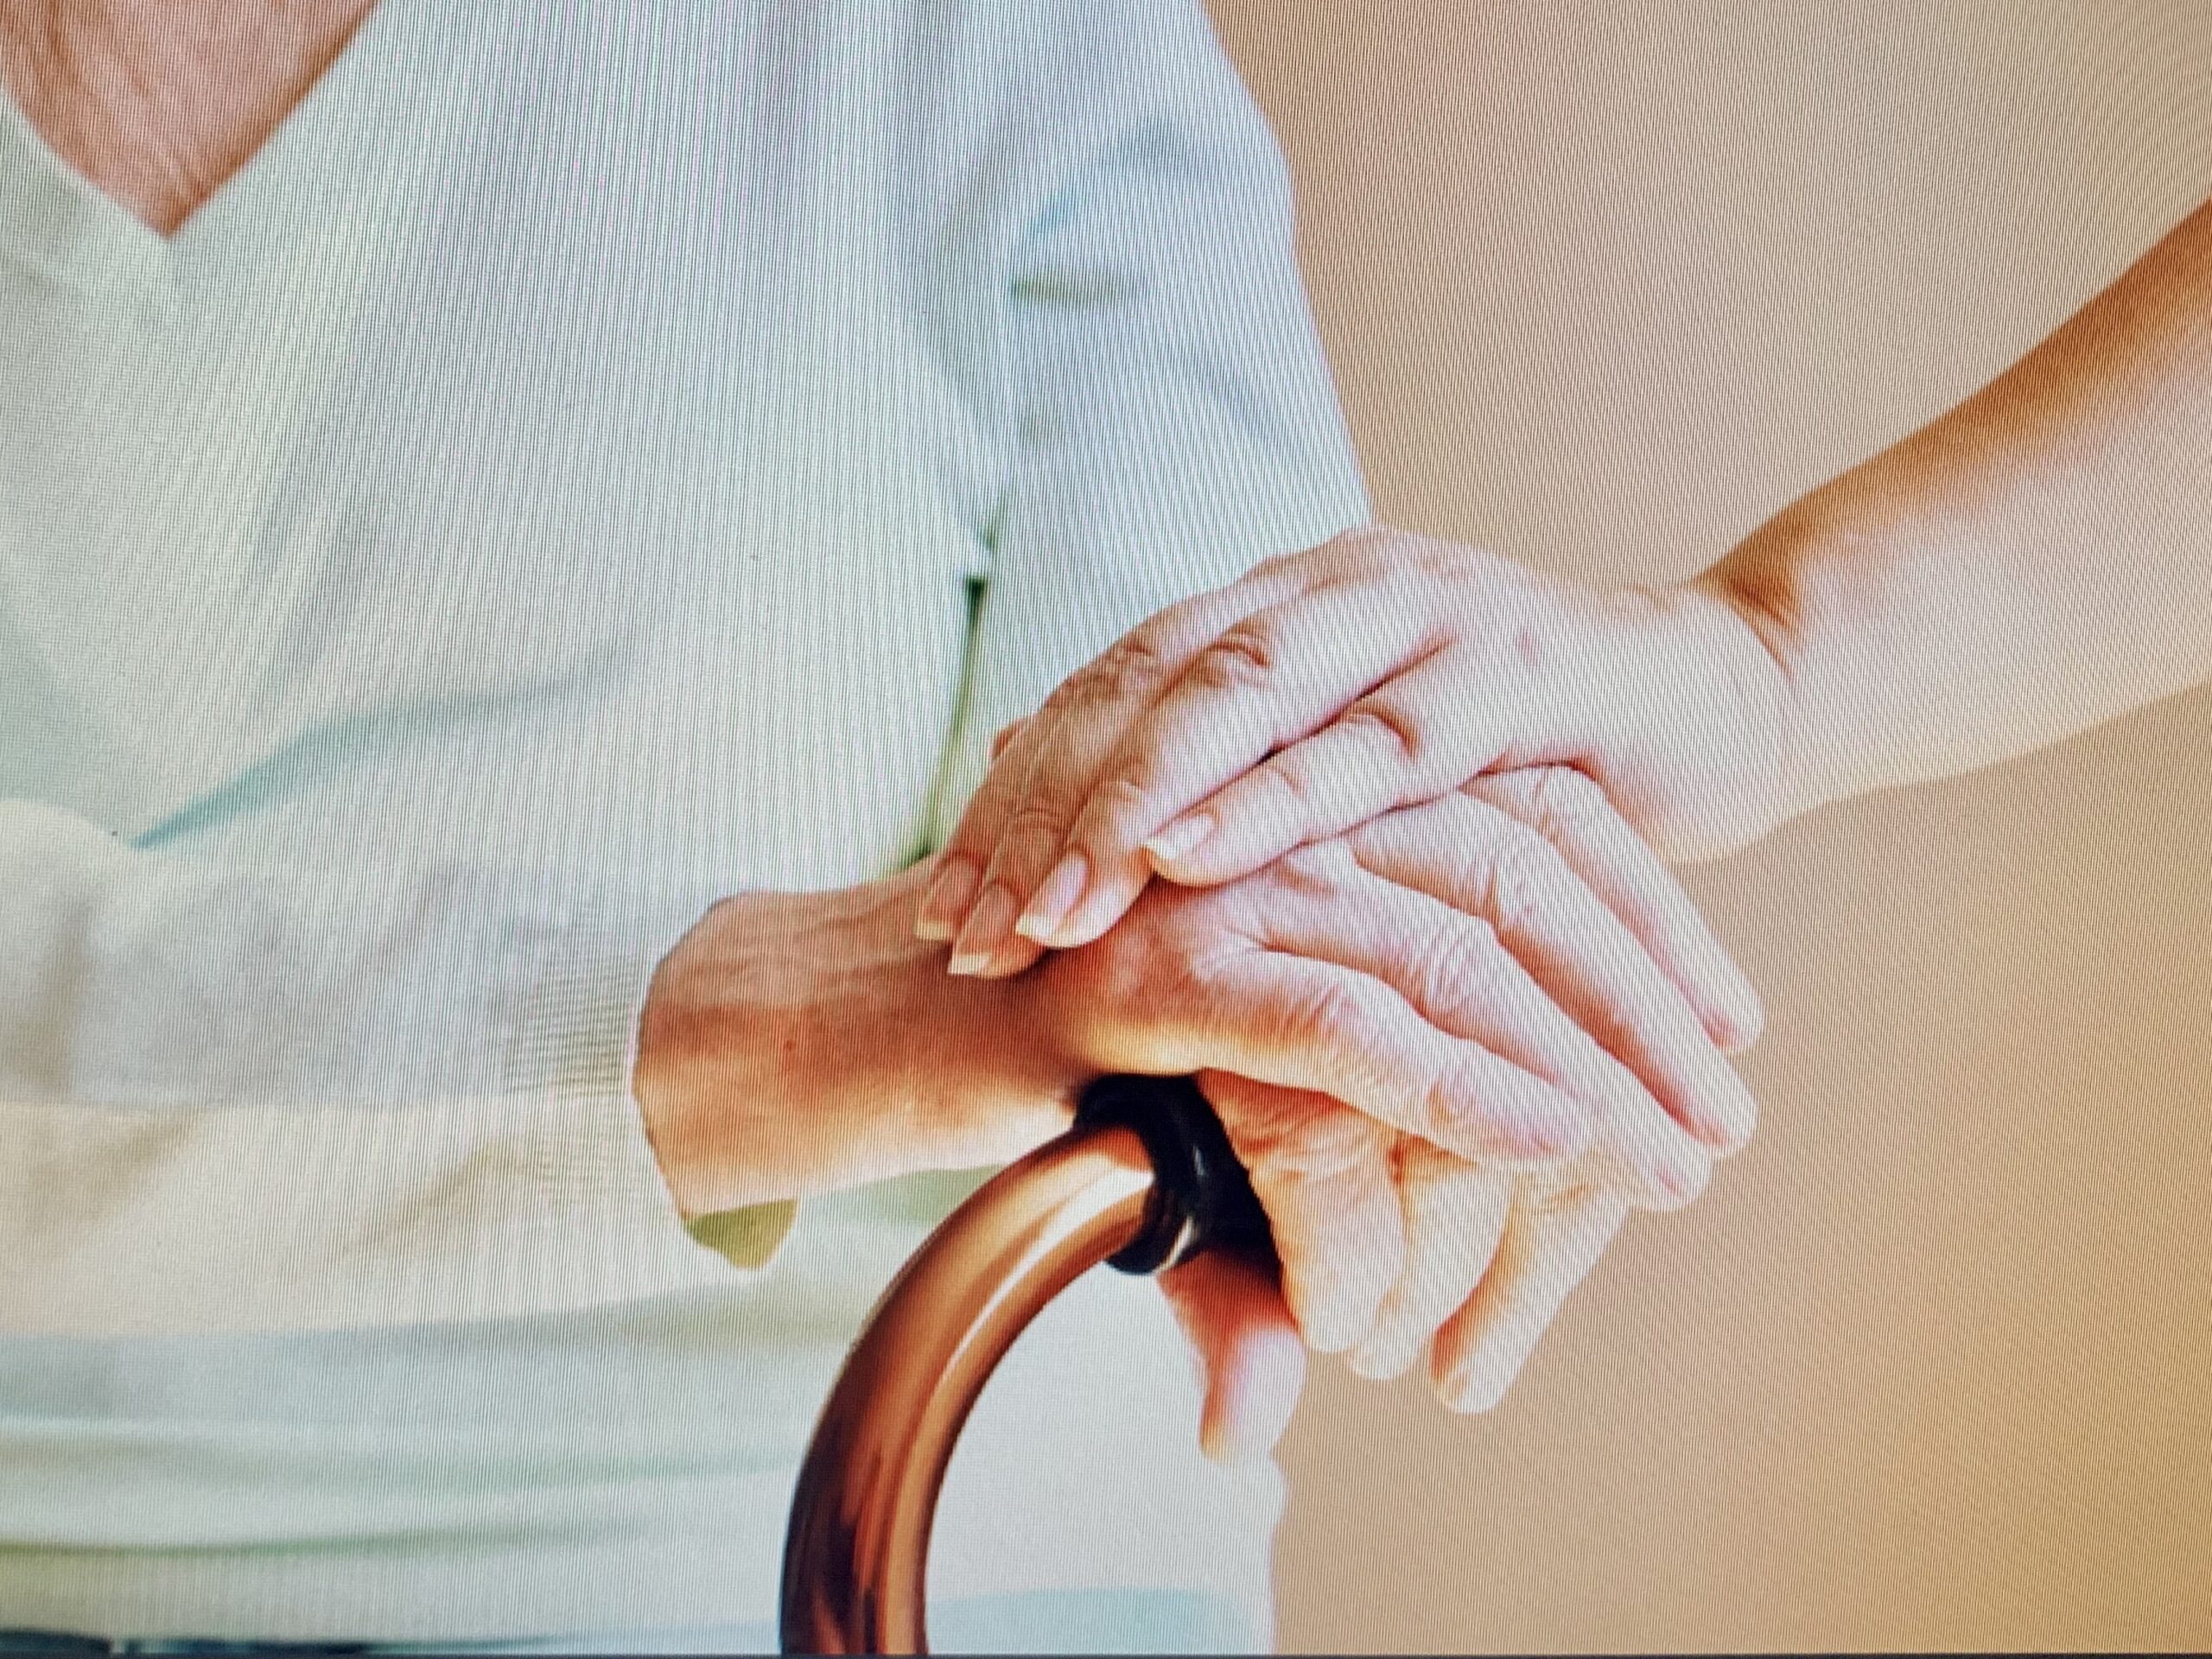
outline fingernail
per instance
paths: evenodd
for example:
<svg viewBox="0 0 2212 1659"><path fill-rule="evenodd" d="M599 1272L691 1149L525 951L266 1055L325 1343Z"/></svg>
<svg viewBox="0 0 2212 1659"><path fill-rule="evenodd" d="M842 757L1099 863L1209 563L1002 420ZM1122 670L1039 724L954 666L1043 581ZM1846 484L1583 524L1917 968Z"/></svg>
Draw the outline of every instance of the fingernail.
<svg viewBox="0 0 2212 1659"><path fill-rule="evenodd" d="M1494 1409L1502 1401L1510 1377L1500 1377L1492 1367L1476 1366L1448 1383L1440 1390L1449 1408L1459 1414L1479 1414Z"/></svg>
<svg viewBox="0 0 2212 1659"><path fill-rule="evenodd" d="M1298 1319L1299 1332L1306 1346L1313 1351L1329 1354L1344 1354L1368 1334L1372 1324L1372 1307L1364 1318L1349 1301L1320 1296L1304 1299L1312 1305L1301 1308Z"/></svg>
<svg viewBox="0 0 2212 1659"><path fill-rule="evenodd" d="M1306 1334L1309 1345L1316 1351L1326 1354L1344 1353L1352 1346L1361 1334L1346 1318L1339 1316L1318 1320Z"/></svg>
<svg viewBox="0 0 2212 1659"><path fill-rule="evenodd" d="M1056 932L1082 897L1090 875L1087 857L1080 850L1070 850L1055 864L1015 923L1014 931L1035 943L1049 946L1059 943Z"/></svg>
<svg viewBox="0 0 2212 1659"><path fill-rule="evenodd" d="M1402 1376L1418 1356L1421 1342L1417 1336L1409 1342L1402 1334L1395 1332L1370 1338L1355 1348L1347 1357L1348 1367L1357 1376L1370 1381L1389 1381Z"/></svg>
<svg viewBox="0 0 2212 1659"><path fill-rule="evenodd" d="M957 976L977 976L986 969L1008 936L1016 907L1013 893L1002 885L994 883L976 902L959 935L949 964L950 972Z"/></svg>
<svg viewBox="0 0 2212 1659"><path fill-rule="evenodd" d="M1202 1421L1200 1434L1200 1451L1206 1459L1217 1465L1232 1465L1241 1460L1243 1454L1240 1439L1234 1430L1217 1424L1210 1416Z"/></svg>
<svg viewBox="0 0 2212 1659"><path fill-rule="evenodd" d="M1174 821L1141 844L1160 863L1171 863L1184 858L1212 834L1217 825L1211 816L1199 811Z"/></svg>
<svg viewBox="0 0 2212 1659"><path fill-rule="evenodd" d="M1711 1160L1700 1157L1661 1157L1649 1172L1656 1185L1663 1194L1669 1207L1685 1205L1693 1201L1704 1189L1711 1176Z"/></svg>
<svg viewBox="0 0 2212 1659"><path fill-rule="evenodd" d="M1732 1055L1748 1049L1758 1040L1764 1027L1764 1007L1754 999L1749 1002L1738 1005L1725 1013L1714 1034L1717 1041L1725 1052Z"/></svg>
<svg viewBox="0 0 2212 1659"><path fill-rule="evenodd" d="M980 878L980 869L973 861L962 856L944 858L920 906L913 929L918 938L942 943L951 941Z"/></svg>
<svg viewBox="0 0 2212 1659"><path fill-rule="evenodd" d="M1580 1112L1524 1116L1511 1128L1528 1149L1527 1156L1545 1159L1560 1159L1578 1154L1585 1149L1592 1137L1592 1125ZM1471 1122L1484 1121L1488 1115L1478 1105L1465 1114Z"/></svg>
<svg viewBox="0 0 2212 1659"><path fill-rule="evenodd" d="M1051 941L1056 948L1071 949L1090 943L1103 935L1127 911L1128 905L1110 885L1092 883L1083 899L1057 925ZM1142 874L1140 879L1148 880L1149 874Z"/></svg>
<svg viewBox="0 0 2212 1659"><path fill-rule="evenodd" d="M1216 1421L1211 1413L1201 1431L1201 1450L1207 1458L1218 1464L1232 1465L1256 1459L1272 1451L1274 1446L1264 1438L1264 1432L1235 1417Z"/></svg>
<svg viewBox="0 0 2212 1659"><path fill-rule="evenodd" d="M1758 1124L1758 1105L1755 1098L1731 1067L1718 1090L1723 1103L1715 1128L1717 1147L1724 1153L1734 1153L1748 1142Z"/></svg>
<svg viewBox="0 0 2212 1659"><path fill-rule="evenodd" d="M1711 953L1707 979L1714 997L1709 1027L1713 1040L1726 1052L1734 1052L1750 1046L1758 1038L1764 1024L1764 1004L1753 985L1726 951L1717 948Z"/></svg>

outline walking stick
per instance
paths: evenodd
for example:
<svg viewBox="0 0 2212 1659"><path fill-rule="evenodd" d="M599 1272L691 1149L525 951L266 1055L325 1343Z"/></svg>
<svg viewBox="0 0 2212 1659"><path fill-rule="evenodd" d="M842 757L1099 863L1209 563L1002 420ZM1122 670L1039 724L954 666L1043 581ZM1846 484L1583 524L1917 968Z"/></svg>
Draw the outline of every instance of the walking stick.
<svg viewBox="0 0 2212 1659"><path fill-rule="evenodd" d="M906 1264L873 1309L823 1409L800 1473L786 1535L781 1597L781 1646L787 1654L925 1654L925 1580L932 1514L957 1435L995 1368L1032 1319L1070 1282L1101 1262L1135 1274L1158 1272L1212 1248L1274 1255L1267 1221L1214 1114L1190 1078L1105 1077L1086 1090L1069 1132L996 1174L953 1212Z"/></svg>

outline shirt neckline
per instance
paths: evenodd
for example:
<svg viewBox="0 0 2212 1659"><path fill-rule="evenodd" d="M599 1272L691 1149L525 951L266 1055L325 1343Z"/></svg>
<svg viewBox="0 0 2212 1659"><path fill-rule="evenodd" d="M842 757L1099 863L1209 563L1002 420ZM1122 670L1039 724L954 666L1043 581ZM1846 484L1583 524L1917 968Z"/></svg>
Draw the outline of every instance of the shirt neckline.
<svg viewBox="0 0 2212 1659"><path fill-rule="evenodd" d="M50 147L3 85L0 84L0 247L48 282L98 297L113 296L165 302L174 298L174 250L158 232L80 175Z"/></svg>
<svg viewBox="0 0 2212 1659"><path fill-rule="evenodd" d="M446 12L444 6L417 7L409 0L378 0L349 40L256 152L213 192L175 232L165 236L83 175L54 149L0 82L0 247L48 280L92 296L138 302L166 317L178 302L180 263L237 210L240 200L282 171L287 156L334 117L375 59L382 57L400 12L418 24Z"/></svg>

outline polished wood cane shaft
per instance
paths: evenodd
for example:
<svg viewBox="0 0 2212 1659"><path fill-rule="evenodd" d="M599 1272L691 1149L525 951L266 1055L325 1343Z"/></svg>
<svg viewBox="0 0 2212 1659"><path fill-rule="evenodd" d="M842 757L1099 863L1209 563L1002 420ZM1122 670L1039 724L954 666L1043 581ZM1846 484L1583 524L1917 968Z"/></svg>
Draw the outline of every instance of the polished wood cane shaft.
<svg viewBox="0 0 2212 1659"><path fill-rule="evenodd" d="M1116 1128L1065 1136L1002 1172L969 1198L899 1273L853 1351L823 1413L802 1478L786 1547L782 1618L785 1651L818 1654L925 1653L924 1593L931 1518L957 1436L994 1368L1033 1317L1071 1281L1126 1246L1139 1232L1154 1175L1143 1142L1130 1129Z"/></svg>
<svg viewBox="0 0 2212 1659"><path fill-rule="evenodd" d="M1214 1117L1190 1080L1114 1077L1087 1090L1074 1129L992 1178L946 1219L893 1280L870 1315L824 1407L798 1480L785 1544L780 1636L785 1652L818 1654L925 1653L927 1554L933 1513L957 1435L997 1363L1044 1306L1080 1274L1106 1261L1126 1271L1147 1274L1217 1245L1271 1253L1264 1219Z"/></svg>

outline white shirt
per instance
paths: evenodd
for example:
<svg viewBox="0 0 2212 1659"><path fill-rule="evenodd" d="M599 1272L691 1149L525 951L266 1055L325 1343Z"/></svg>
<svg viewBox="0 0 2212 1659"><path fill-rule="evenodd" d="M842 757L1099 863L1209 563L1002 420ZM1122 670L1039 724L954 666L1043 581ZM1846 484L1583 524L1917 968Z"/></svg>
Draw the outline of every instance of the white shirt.
<svg viewBox="0 0 2212 1659"><path fill-rule="evenodd" d="M321 82L238 175L166 242L70 173L12 108L0 113L0 1624L311 1639L546 1633L766 1618L791 1471L830 1372L881 1282L971 1178L917 1178L813 1203L729 1217L713 1251L682 1227L646 1147L626 1077L638 1005L653 963L721 893L841 886L889 874L932 846L980 774L989 735L1143 615L1363 518L1366 505L1297 283L1281 158L1192 0L864 0L626 8L384 0ZM1189 1582L1262 1596L1274 1471L1223 1474L1197 1459L1192 1382L1153 1287L1098 1275L1019 1351L956 1467L937 1576L961 1586Z"/></svg>

